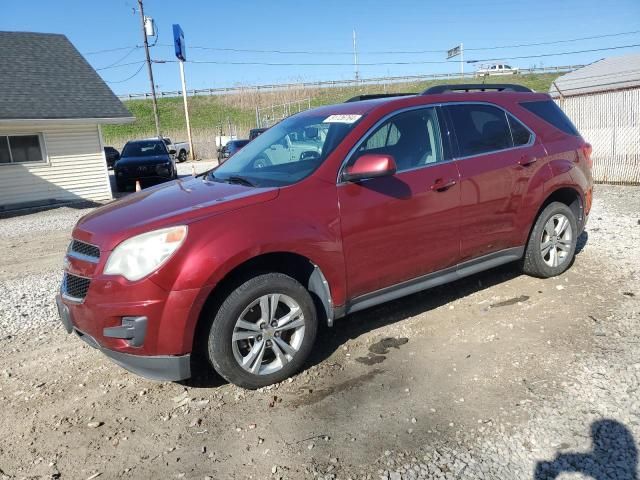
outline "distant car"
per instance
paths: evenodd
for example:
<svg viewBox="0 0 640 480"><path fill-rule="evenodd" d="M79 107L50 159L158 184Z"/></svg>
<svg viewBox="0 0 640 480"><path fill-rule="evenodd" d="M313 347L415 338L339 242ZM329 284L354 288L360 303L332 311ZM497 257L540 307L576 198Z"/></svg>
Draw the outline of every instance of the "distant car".
<svg viewBox="0 0 640 480"><path fill-rule="evenodd" d="M512 75L519 73L519 69L510 66L505 64L492 64L494 65L481 66L481 68L476 71L475 75L476 77L489 76Z"/></svg>
<svg viewBox="0 0 640 480"><path fill-rule="evenodd" d="M283 137L277 142L257 156L254 162L254 167L258 168L302 160L311 160L320 158L322 147L326 137L326 127L321 128L313 126L299 131L291 132Z"/></svg>
<svg viewBox="0 0 640 480"><path fill-rule="evenodd" d="M222 148L221 153L220 163L222 163L235 154L239 151L251 141L247 139L242 139L240 140L234 140L230 141Z"/></svg>
<svg viewBox="0 0 640 480"><path fill-rule="evenodd" d="M175 154L177 161L181 163L186 161L190 151L189 142L179 142L173 143L169 137L163 137L163 140L168 150L175 150ZM156 137L152 137L145 140L156 140Z"/></svg>
<svg viewBox="0 0 640 480"><path fill-rule="evenodd" d="M108 169L113 169L115 162L117 162L120 158L120 154L117 149L113 148L115 147L105 146L104 149L105 156Z"/></svg>
<svg viewBox="0 0 640 480"><path fill-rule="evenodd" d="M253 128L255 129L251 129L249 135L249 140L253 140L263 133L269 129L267 128Z"/></svg>
<svg viewBox="0 0 640 480"><path fill-rule="evenodd" d="M124 191L138 180L142 183L157 183L177 179L177 170L175 162L175 149L169 149L164 141L157 139L146 140L130 141L123 148L120 159L116 163L114 168L117 190Z"/></svg>

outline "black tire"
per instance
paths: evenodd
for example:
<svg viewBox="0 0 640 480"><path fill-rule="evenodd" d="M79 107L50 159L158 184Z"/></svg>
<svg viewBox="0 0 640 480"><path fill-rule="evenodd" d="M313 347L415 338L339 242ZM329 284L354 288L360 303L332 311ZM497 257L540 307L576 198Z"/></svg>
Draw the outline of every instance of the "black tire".
<svg viewBox="0 0 640 480"><path fill-rule="evenodd" d="M181 150L179 153L177 158L180 163L182 163L186 161L187 159L187 154L185 150Z"/></svg>
<svg viewBox="0 0 640 480"><path fill-rule="evenodd" d="M267 273L249 279L229 294L216 313L209 331L208 342L208 355L210 363L217 372L229 382L247 389L255 389L282 381L299 371L303 366L310 353L314 343L317 330L317 316L314 303L308 291L298 282L289 276L279 273ZM238 363L234 354L232 339L236 322L245 309L253 302L263 296L274 293L288 296L298 304L304 317L304 332L301 343L296 353L285 365L275 372L261 375L249 372ZM261 360L262 365L267 360Z"/></svg>
<svg viewBox="0 0 640 480"><path fill-rule="evenodd" d="M541 278L547 278L559 275L568 269L574 258L578 233L577 221L573 212L567 205L559 202L552 202L540 213L530 235L522 262L522 271L529 275ZM556 255L566 254L557 265L549 265L546 260L552 252L543 255L542 243L550 236L545 232L545 227L555 216L563 216L567 219L571 234L570 240L550 240L553 245L551 249L555 249L558 244L566 250L556 249Z"/></svg>
<svg viewBox="0 0 640 480"><path fill-rule="evenodd" d="M116 182L116 190L119 192L125 192L127 189L127 185L125 182L117 181Z"/></svg>

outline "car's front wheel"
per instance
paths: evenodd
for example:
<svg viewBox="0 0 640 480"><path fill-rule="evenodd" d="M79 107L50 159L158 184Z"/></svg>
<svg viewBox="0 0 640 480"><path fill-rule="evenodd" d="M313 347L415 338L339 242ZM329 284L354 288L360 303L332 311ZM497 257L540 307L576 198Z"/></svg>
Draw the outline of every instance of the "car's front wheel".
<svg viewBox="0 0 640 480"><path fill-rule="evenodd" d="M186 161L187 159L187 153L185 150L181 150L179 153L177 158L180 163L182 163Z"/></svg>
<svg viewBox="0 0 640 480"><path fill-rule="evenodd" d="M208 341L208 351L209 359L215 370L228 381L244 388L254 389L282 381L301 369L311 351L317 331L317 317L314 303L308 291L298 282L289 276L279 273L269 273L254 277L241 285L226 298L217 312L211 326Z"/></svg>
<svg viewBox="0 0 640 480"><path fill-rule="evenodd" d="M523 271L530 275L542 278L547 278L561 274L570 266L575 254L578 230L575 215L567 205L559 202L552 202L539 215L530 236L522 263Z"/></svg>

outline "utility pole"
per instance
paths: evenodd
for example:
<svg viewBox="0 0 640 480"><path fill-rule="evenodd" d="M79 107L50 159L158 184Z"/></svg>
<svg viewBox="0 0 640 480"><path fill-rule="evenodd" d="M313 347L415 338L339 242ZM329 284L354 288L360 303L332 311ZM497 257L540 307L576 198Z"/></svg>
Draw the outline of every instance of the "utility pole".
<svg viewBox="0 0 640 480"><path fill-rule="evenodd" d="M186 122L188 138L190 154L191 160L195 160L195 152L193 147L192 134L189 116L188 108L187 95L185 75L184 66L184 61L179 61L181 81Z"/></svg>
<svg viewBox="0 0 640 480"><path fill-rule="evenodd" d="M355 29L354 27L352 34L353 32L353 45L354 63L355 77L356 85L359 81L359 77L358 58L357 48L356 33Z"/></svg>
<svg viewBox="0 0 640 480"><path fill-rule="evenodd" d="M461 43L460 46L460 65L461 77L464 77L464 50L463 43Z"/></svg>
<svg viewBox="0 0 640 480"><path fill-rule="evenodd" d="M152 69L147 36L143 6L143 0L138 0L141 22L146 60L151 89L153 106L157 137L161 138L160 126L155 87Z"/></svg>

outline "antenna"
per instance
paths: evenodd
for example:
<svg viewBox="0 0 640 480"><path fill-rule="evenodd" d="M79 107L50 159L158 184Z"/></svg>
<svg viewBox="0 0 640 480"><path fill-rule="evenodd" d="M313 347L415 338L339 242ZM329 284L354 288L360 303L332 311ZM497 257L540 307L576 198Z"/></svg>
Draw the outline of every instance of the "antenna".
<svg viewBox="0 0 640 480"><path fill-rule="evenodd" d="M354 27L353 32L353 45L354 63L355 79L356 83L359 82L359 74L358 57L357 48L356 31Z"/></svg>

